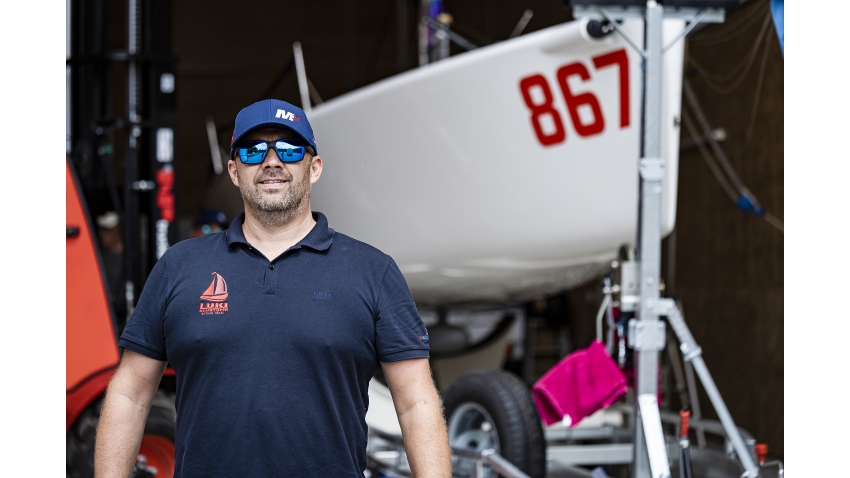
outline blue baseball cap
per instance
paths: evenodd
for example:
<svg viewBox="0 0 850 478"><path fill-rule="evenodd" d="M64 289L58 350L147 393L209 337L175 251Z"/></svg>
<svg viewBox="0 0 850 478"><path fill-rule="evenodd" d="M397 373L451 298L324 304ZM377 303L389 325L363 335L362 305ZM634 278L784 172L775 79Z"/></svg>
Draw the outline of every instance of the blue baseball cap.
<svg viewBox="0 0 850 478"><path fill-rule="evenodd" d="M237 114L230 149L230 157L233 158L235 147L249 132L264 128L282 128L291 130L311 146L314 152L318 154L313 131L307 119L306 115L302 109L287 102L275 99L265 99L244 108Z"/></svg>

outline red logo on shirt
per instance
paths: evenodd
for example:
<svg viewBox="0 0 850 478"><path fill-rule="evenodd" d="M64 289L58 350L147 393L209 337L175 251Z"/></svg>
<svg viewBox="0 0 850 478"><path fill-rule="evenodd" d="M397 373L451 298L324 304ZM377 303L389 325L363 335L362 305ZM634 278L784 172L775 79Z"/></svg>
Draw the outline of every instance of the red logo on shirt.
<svg viewBox="0 0 850 478"><path fill-rule="evenodd" d="M202 315L217 314L221 314L228 311L228 304L226 301L228 294L227 284L222 276L216 272L212 272L213 278L208 288L204 291L200 297L200 307L199 311Z"/></svg>

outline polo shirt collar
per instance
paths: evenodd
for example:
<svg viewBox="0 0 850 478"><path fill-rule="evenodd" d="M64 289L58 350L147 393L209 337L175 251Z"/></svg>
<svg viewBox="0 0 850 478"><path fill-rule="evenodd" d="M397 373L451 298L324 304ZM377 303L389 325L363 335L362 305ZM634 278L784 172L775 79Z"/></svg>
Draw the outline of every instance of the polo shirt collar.
<svg viewBox="0 0 850 478"><path fill-rule="evenodd" d="M323 251L328 249L332 242L335 232L332 228L328 227L328 222L325 215L317 211L313 211L312 216L316 223L309 233L300 241L292 247L293 249L305 246L318 251ZM245 219L244 211L235 217L225 233L229 248L238 243L250 244L245 237L242 227Z"/></svg>

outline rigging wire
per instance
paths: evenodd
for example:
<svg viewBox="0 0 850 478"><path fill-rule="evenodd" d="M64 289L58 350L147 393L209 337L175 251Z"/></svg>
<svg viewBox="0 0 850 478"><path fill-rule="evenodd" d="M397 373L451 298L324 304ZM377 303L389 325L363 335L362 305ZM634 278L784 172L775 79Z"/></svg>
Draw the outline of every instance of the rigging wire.
<svg viewBox="0 0 850 478"><path fill-rule="evenodd" d="M751 60L755 50L759 48L761 43L758 39L753 44L748 52L742 57L740 62L733 68L727 72L722 74L710 72L698 65L708 77L713 81L720 82L727 81L736 77Z"/></svg>
<svg viewBox="0 0 850 478"><path fill-rule="evenodd" d="M749 55L745 57L747 61L743 70L738 77L733 80L732 84L724 87L713 81L710 74L718 77L723 76L708 72L689 55L688 62L693 65L700 76L712 90L720 94L727 94L737 89L746 77L753 64L763 38L770 24L771 16L767 15L764 20L762 28L756 40L755 45L750 51Z"/></svg>
<svg viewBox="0 0 850 478"><path fill-rule="evenodd" d="M738 194L723 174L716 162L705 146L704 141L699 135L687 111L682 109L682 121L685 126L707 165L721 186L733 202L737 201Z"/></svg>
<svg viewBox="0 0 850 478"><path fill-rule="evenodd" d="M769 212L765 211L764 218L768 223L772 225L777 229L784 234L784 225L783 221L777 218Z"/></svg>
<svg viewBox="0 0 850 478"><path fill-rule="evenodd" d="M710 161L704 151L704 158L721 184L739 208L743 211L752 213L763 219L784 234L784 226L783 222L763 209L755 196L742 182L715 138L711 133L711 128L687 79L683 83L683 93L703 132L702 137L708 141L720 167L712 167L713 157ZM718 174L722 168L728 182L719 179L722 174ZM683 122L687 117L686 126L693 125L688 117L683 114ZM702 154L703 148L701 141L696 141Z"/></svg>
<svg viewBox="0 0 850 478"><path fill-rule="evenodd" d="M739 191L747 190L740 180L728 160L728 159L711 133L711 129L691 87L688 80L683 81L683 89L684 95L695 115L697 121L703 132L704 138L708 140L724 171L729 178L735 188Z"/></svg>
<svg viewBox="0 0 850 478"><path fill-rule="evenodd" d="M751 138L755 123L755 120L763 85L764 74L766 69L766 64L770 48L772 43L768 37L764 51L762 61L760 67L759 75L756 87L756 91L750 117L749 123L745 137L744 146L748 145Z"/></svg>
<svg viewBox="0 0 850 478"><path fill-rule="evenodd" d="M763 9L759 6L767 6L770 14L769 5L769 1L765 0L760 5L751 9L744 14L738 16L733 20L724 24L722 29L711 32L692 39L695 44L702 46L712 45L722 43L738 37L745 32L749 27L753 23L759 18L757 14Z"/></svg>

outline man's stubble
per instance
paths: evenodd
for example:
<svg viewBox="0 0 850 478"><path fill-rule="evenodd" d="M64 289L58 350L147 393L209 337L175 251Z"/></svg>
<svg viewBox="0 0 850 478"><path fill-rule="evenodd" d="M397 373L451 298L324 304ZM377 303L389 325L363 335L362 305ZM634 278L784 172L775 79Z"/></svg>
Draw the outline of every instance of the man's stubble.
<svg viewBox="0 0 850 478"><path fill-rule="evenodd" d="M267 227L279 227L290 223L304 208L309 206L311 190L310 185L310 175L312 167L308 166L301 180L296 182L294 177L285 170L279 170L269 171L262 175L257 181L273 178L287 180L289 186L273 192L263 191L259 188L259 183L254 181L242 181L237 170L237 177L239 181L239 188L242 196L246 211L250 211L259 223ZM309 164L312 165L312 157Z"/></svg>

